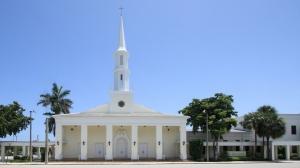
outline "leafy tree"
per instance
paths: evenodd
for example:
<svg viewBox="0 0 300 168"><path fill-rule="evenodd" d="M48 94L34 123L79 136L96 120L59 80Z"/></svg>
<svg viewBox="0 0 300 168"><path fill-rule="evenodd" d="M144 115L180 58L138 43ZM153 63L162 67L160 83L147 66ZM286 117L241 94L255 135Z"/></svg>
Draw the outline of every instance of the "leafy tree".
<svg viewBox="0 0 300 168"><path fill-rule="evenodd" d="M50 112L43 113L45 114L43 115L49 116L49 130L50 134L52 131L54 136L55 136L55 119L52 117L53 115L66 114L70 113L69 109L73 107L72 106L73 102L70 99L66 98L70 93L70 90L63 90L63 86L59 86L55 83L53 83L52 89L51 93L41 94L40 97L41 98L39 102L36 104L46 107L50 107Z"/></svg>
<svg viewBox="0 0 300 168"><path fill-rule="evenodd" d="M18 102L14 101L12 104L4 105L0 105L0 136L1 138L5 138L8 135L15 135L21 131L27 128L27 127L30 123L32 119L33 118L28 117L23 115L24 110L25 111Z"/></svg>
<svg viewBox="0 0 300 168"><path fill-rule="evenodd" d="M232 105L233 101L233 96L229 95L226 95L222 93L217 93L212 97L208 98L199 100L200 99L193 99L191 103L187 106L178 112L184 115L189 116L187 123L188 125L192 126L194 133L201 129L204 133L206 130L206 114L202 112L205 110L208 115L208 126L209 132L213 140L214 158L215 160L217 156L216 151L218 144L218 140L227 132L233 127L231 126L236 126L236 119L232 117L237 116L237 113Z"/></svg>

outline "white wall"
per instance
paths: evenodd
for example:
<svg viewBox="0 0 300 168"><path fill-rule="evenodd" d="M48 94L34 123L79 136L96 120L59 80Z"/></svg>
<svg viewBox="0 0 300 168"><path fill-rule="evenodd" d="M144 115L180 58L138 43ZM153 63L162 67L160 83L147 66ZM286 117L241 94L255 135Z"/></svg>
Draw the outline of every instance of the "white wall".
<svg viewBox="0 0 300 168"><path fill-rule="evenodd" d="M74 158L78 159L79 155L80 155L81 139L81 130L80 126L63 126L63 144L62 148L63 154L63 158Z"/></svg>
<svg viewBox="0 0 300 168"><path fill-rule="evenodd" d="M278 116L282 117L286 124L286 130L285 134L281 137L275 140L278 141L300 141L300 114L281 114ZM291 126L294 125L296 126L296 131L297 131L295 135L292 135L291 132Z"/></svg>
<svg viewBox="0 0 300 168"><path fill-rule="evenodd" d="M253 132L229 132L223 135L223 140L226 141L226 140L229 141L238 141L242 142L247 141L251 141L253 140L252 133Z"/></svg>

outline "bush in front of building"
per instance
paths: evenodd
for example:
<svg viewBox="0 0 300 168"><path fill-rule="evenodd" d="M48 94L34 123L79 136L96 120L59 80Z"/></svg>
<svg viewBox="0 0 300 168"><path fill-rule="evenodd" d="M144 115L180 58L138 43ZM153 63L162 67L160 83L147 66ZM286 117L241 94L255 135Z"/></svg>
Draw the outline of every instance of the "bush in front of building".
<svg viewBox="0 0 300 168"><path fill-rule="evenodd" d="M296 153L292 153L290 157L291 160L300 160L300 158L298 154Z"/></svg>
<svg viewBox="0 0 300 168"><path fill-rule="evenodd" d="M203 146L203 142L200 140L192 140L194 141L189 141L189 148L191 159L196 161L200 161L202 157Z"/></svg>

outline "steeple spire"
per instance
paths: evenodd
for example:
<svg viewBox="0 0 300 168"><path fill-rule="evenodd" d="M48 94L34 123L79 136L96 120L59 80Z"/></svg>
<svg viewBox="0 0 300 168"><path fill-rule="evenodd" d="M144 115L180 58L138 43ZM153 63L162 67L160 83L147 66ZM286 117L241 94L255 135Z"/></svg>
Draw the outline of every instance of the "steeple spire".
<svg viewBox="0 0 300 168"><path fill-rule="evenodd" d="M124 8L120 8L121 13L120 18L120 22L119 41L119 45L114 55L115 55L115 61L114 80L114 90L117 91L130 91L129 86L129 77L128 60L128 56L129 58L128 52L126 48L125 40L124 25L123 21L122 10Z"/></svg>
<svg viewBox="0 0 300 168"><path fill-rule="evenodd" d="M122 7L118 8L120 9L120 25L119 40L119 45L118 50L126 50L124 51L128 50L126 48L125 38L124 29L123 16L122 12L123 8Z"/></svg>

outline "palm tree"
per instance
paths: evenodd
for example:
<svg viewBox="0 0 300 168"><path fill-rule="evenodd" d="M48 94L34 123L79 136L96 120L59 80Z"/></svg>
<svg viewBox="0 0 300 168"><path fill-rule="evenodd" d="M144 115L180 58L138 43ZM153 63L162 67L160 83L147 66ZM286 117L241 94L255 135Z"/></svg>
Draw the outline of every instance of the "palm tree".
<svg viewBox="0 0 300 168"><path fill-rule="evenodd" d="M52 91L51 93L41 94L40 97L41 98L37 105L41 105L45 107L50 107L50 112L43 113L45 114L43 115L49 116L49 130L50 134L52 131L54 136L55 136L55 121L53 117L52 118L53 115L66 114L70 113L69 109L73 107L72 106L73 102L70 99L66 98L70 93L70 90L63 90L63 88L62 86L58 86L55 82L54 84L53 82Z"/></svg>
<svg viewBox="0 0 300 168"><path fill-rule="evenodd" d="M259 123L260 132L260 136L266 137L267 147L267 157L270 161L270 145L269 147L270 138L275 139L281 137L285 132L285 124L283 120L283 119L278 116L277 111L274 107L266 105L265 105L258 108L257 113L259 113L260 114L262 118L261 121L263 121Z"/></svg>
<svg viewBox="0 0 300 168"><path fill-rule="evenodd" d="M250 113L245 115L244 118L245 119L241 122L240 123L243 127L244 128L250 130L254 130L255 144L254 143L253 157L256 158L257 139L257 137L260 127L259 129L260 118L259 114L255 112L250 112Z"/></svg>

